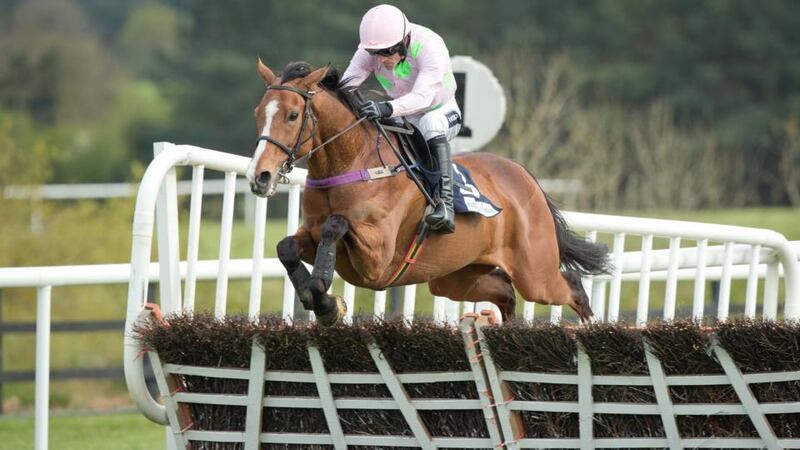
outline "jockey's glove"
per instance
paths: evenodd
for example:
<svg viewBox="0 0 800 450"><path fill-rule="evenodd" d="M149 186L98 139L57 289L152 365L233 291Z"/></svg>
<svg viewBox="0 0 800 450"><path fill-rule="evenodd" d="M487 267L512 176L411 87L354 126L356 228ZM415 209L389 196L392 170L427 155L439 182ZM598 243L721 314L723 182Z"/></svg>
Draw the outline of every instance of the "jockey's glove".
<svg viewBox="0 0 800 450"><path fill-rule="evenodd" d="M359 117L371 120L386 118L390 117L392 115L393 109L392 105L388 101L376 102L371 99L360 106L358 113Z"/></svg>

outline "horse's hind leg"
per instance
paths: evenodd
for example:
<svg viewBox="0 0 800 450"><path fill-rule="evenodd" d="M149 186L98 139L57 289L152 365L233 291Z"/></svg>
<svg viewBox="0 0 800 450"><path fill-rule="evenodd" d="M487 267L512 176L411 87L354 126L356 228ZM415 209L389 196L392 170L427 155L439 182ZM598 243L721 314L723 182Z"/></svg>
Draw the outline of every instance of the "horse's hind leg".
<svg viewBox="0 0 800 450"><path fill-rule="evenodd" d="M583 288L579 274L573 271L562 273L559 268L557 247L549 258L543 257L548 253L543 249L538 249L534 252L517 252L516 257L514 271L512 271L512 278L514 285L525 300L547 305L569 305L579 316L582 322L587 322L593 314L589 305L588 298ZM541 257L535 260L528 256L533 253ZM546 265L549 259L550 264Z"/></svg>
<svg viewBox="0 0 800 450"><path fill-rule="evenodd" d="M586 293L581 280L580 273L573 271L568 271L561 274L565 280L566 280L572 290L572 298L573 302L569 304L576 312L584 323L588 322L593 315L590 305L590 301Z"/></svg>
<svg viewBox="0 0 800 450"><path fill-rule="evenodd" d="M524 299L530 301L545 305L569 305L578 315L583 323L587 322L593 315L588 298L583 288L580 277L577 273L572 271L561 273L556 271L547 279L532 280L523 273L520 279L514 279L514 284Z"/></svg>
<svg viewBox="0 0 800 450"><path fill-rule="evenodd" d="M487 265L471 265L445 276L429 281L429 289L435 295L447 297L453 300L464 301L488 301L494 303L500 309L502 318L505 321L514 317L516 301L514 290L509 276L501 270Z"/></svg>

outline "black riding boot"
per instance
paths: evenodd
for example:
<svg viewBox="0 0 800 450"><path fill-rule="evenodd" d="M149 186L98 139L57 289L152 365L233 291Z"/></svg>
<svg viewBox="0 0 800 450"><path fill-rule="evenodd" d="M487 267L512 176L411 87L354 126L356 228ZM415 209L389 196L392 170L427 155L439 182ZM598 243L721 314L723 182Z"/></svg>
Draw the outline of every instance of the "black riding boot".
<svg viewBox="0 0 800 450"><path fill-rule="evenodd" d="M438 136L427 141L430 149L434 154L437 159L441 174L439 186L439 199L434 210L425 219L426 223L434 230L443 233L453 233L455 230L455 216L453 204L453 178L452 163L449 143L444 136Z"/></svg>

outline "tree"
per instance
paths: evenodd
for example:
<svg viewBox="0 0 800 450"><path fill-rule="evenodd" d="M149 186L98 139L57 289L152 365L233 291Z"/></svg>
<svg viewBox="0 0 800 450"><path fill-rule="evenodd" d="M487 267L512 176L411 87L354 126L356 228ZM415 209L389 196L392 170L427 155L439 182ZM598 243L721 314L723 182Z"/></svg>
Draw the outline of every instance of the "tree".
<svg viewBox="0 0 800 450"><path fill-rule="evenodd" d="M80 7L72 1L35 0L21 4L14 12L10 27L0 33L0 38L6 45L0 47L0 107L11 108L29 112L37 121L48 124L59 122L74 123L85 123L102 117L119 79L115 64L101 42L93 35Z"/></svg>
<svg viewBox="0 0 800 450"><path fill-rule="evenodd" d="M150 3L145 3L133 9L116 37L116 43L120 57L134 76L146 77L163 72L162 64L175 61L180 51L181 15L174 9L166 5Z"/></svg>

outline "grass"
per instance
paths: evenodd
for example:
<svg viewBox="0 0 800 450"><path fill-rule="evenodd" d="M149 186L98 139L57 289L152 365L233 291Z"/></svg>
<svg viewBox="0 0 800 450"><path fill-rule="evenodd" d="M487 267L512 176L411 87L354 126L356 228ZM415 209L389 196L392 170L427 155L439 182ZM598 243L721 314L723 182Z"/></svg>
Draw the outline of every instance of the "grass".
<svg viewBox="0 0 800 450"><path fill-rule="evenodd" d="M101 415L83 414L53 415L49 422L49 450L153 450L166 448L164 427L151 422L138 413L111 413ZM0 450L15 450L34 447L34 420L33 416L19 417L0 417Z"/></svg>

